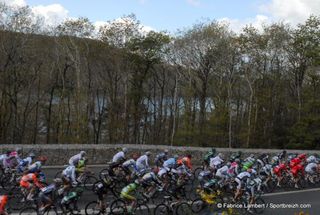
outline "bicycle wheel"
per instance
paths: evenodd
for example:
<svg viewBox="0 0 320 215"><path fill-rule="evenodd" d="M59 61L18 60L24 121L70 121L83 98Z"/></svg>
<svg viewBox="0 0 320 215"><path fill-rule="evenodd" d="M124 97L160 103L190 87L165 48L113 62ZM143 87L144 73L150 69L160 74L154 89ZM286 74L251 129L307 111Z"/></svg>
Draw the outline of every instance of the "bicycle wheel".
<svg viewBox="0 0 320 215"><path fill-rule="evenodd" d="M165 204L160 204L156 206L154 210L154 215L166 215L170 214L170 208Z"/></svg>
<svg viewBox="0 0 320 215"><path fill-rule="evenodd" d="M93 186L95 183L96 181L97 183L97 178L93 176L87 176L85 180L84 181L84 186L86 190L91 191L92 191L93 187Z"/></svg>
<svg viewBox="0 0 320 215"><path fill-rule="evenodd" d="M100 206L99 208L99 203L96 201L91 201L93 202L89 202L85 207L85 214L88 215L100 215L101 213Z"/></svg>
<svg viewBox="0 0 320 215"><path fill-rule="evenodd" d="M189 204L185 202L184 202L182 203L181 203L176 206L176 210L175 210L177 215L192 215L193 213L191 208Z"/></svg>
<svg viewBox="0 0 320 215"><path fill-rule="evenodd" d="M26 199L22 193L20 192L16 192L18 193L14 193L12 197L9 199L8 204L8 208L9 208L13 210L20 210L25 207L25 199Z"/></svg>
<svg viewBox="0 0 320 215"><path fill-rule="evenodd" d="M262 214L264 212L265 208L261 207L261 208L256 207L258 208L255 208L253 209L256 215L257 214ZM265 201L261 198L260 197L256 199L255 202L258 206L260 205L262 205L260 206L265 205Z"/></svg>
<svg viewBox="0 0 320 215"><path fill-rule="evenodd" d="M118 215L119 213L119 215L127 213L126 212L126 205L125 201L121 199L116 199L118 200L115 200L111 203L110 208L110 213L114 215Z"/></svg>
<svg viewBox="0 0 320 215"><path fill-rule="evenodd" d="M20 215L36 215L37 213L37 209L33 207L29 207L22 209L19 214Z"/></svg>
<svg viewBox="0 0 320 215"><path fill-rule="evenodd" d="M200 172L203 171L203 167L198 167L193 171L195 179L197 180Z"/></svg>
<svg viewBox="0 0 320 215"><path fill-rule="evenodd" d="M58 215L58 213L56 209L57 208L52 207L47 209L46 209L44 213L44 215Z"/></svg>
<svg viewBox="0 0 320 215"><path fill-rule="evenodd" d="M149 207L145 204L139 204L136 209L135 211L137 212L135 214L143 215L147 215L151 214Z"/></svg>
<svg viewBox="0 0 320 215"><path fill-rule="evenodd" d="M200 199L195 199L191 204L191 209L194 213L198 213L202 211L206 206L206 204L203 200L199 198Z"/></svg>
<svg viewBox="0 0 320 215"><path fill-rule="evenodd" d="M18 187L18 182L16 181L16 177L11 174L8 174L4 175L4 176L1 181L1 185L4 190L8 191L14 189L17 185Z"/></svg>

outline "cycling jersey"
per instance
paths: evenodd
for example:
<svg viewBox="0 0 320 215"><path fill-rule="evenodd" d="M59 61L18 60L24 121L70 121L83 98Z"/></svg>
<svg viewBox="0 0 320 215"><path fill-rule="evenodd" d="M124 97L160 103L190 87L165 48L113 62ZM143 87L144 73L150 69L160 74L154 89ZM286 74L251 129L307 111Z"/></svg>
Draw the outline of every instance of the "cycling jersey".
<svg viewBox="0 0 320 215"><path fill-rule="evenodd" d="M1 195L0 198L0 214L1 214L5 211L5 207L8 201L8 196L4 195Z"/></svg>
<svg viewBox="0 0 320 215"><path fill-rule="evenodd" d="M40 189L40 192L47 195L48 194L49 194L55 191L57 188L55 184L51 184L47 186Z"/></svg>
<svg viewBox="0 0 320 215"><path fill-rule="evenodd" d="M128 185L122 189L120 197L123 198L130 200L135 200L135 197L130 194L135 192L138 187L139 186L135 183L132 183Z"/></svg>
<svg viewBox="0 0 320 215"><path fill-rule="evenodd" d="M122 151L121 151L117 153L113 156L112 162L116 163L122 161L122 160L126 160L125 157L125 153Z"/></svg>
<svg viewBox="0 0 320 215"><path fill-rule="evenodd" d="M226 165L222 167L217 170L216 175L217 177L224 178L228 175L228 171L229 169L227 165Z"/></svg>
<svg viewBox="0 0 320 215"><path fill-rule="evenodd" d="M34 163L28 167L28 169L29 173L33 173L38 172L41 170L42 164L40 161L38 161Z"/></svg>
<svg viewBox="0 0 320 215"><path fill-rule="evenodd" d="M157 177L154 172L148 172L150 173L146 173L142 178L142 183L146 183L147 184L151 182L156 182L154 183L160 184L158 181Z"/></svg>
<svg viewBox="0 0 320 215"><path fill-rule="evenodd" d="M38 187L42 187L41 186L39 182L36 174L34 173L30 173L25 175L21 178L20 182L20 186L24 188L28 189L30 188L32 184L34 184Z"/></svg>
<svg viewBox="0 0 320 215"><path fill-rule="evenodd" d="M163 152L158 154L157 153L155 160L155 164L158 166L162 165L164 161L168 159L167 156L167 154Z"/></svg>
<svg viewBox="0 0 320 215"><path fill-rule="evenodd" d="M18 165L17 168L18 172L22 172L32 163L32 159L31 157L27 157L27 158L21 160Z"/></svg>
<svg viewBox="0 0 320 215"><path fill-rule="evenodd" d="M179 165L183 165L183 164L191 170L192 168L191 159L188 157L183 157L183 158L178 160L177 163Z"/></svg>
<svg viewBox="0 0 320 215"><path fill-rule="evenodd" d="M147 155L143 155L141 156L137 159L136 164L139 170L141 170L149 168L148 157Z"/></svg>
<svg viewBox="0 0 320 215"><path fill-rule="evenodd" d="M76 166L78 163L82 158L82 156L80 152L79 154L77 154L73 156L69 159L69 165L71 165Z"/></svg>
<svg viewBox="0 0 320 215"><path fill-rule="evenodd" d="M163 167L168 169L175 168L176 164L176 159L174 158L170 158L163 163Z"/></svg>
<svg viewBox="0 0 320 215"><path fill-rule="evenodd" d="M316 171L318 165L315 163L310 163L305 167L305 171L309 174L314 174Z"/></svg>
<svg viewBox="0 0 320 215"><path fill-rule="evenodd" d="M127 173L129 174L130 172L133 173L137 172L138 170L137 166L136 165L136 161L133 159L132 159L125 161L122 165L122 166L126 172Z"/></svg>
<svg viewBox="0 0 320 215"><path fill-rule="evenodd" d="M62 175L70 180L72 181L70 182L76 182L76 170L75 166L72 165L68 166L64 171L63 169Z"/></svg>
<svg viewBox="0 0 320 215"><path fill-rule="evenodd" d="M215 157L210 159L210 167L216 168L223 163L223 160L218 156Z"/></svg>
<svg viewBox="0 0 320 215"><path fill-rule="evenodd" d="M228 170L228 174L231 176L235 176L239 174L239 167L238 163L234 162L233 162Z"/></svg>

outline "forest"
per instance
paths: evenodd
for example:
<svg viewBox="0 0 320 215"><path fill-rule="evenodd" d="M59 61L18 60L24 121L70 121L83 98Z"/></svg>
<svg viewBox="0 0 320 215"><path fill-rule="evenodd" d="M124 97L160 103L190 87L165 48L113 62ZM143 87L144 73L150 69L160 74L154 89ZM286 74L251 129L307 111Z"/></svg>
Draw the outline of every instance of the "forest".
<svg viewBox="0 0 320 215"><path fill-rule="evenodd" d="M282 22L266 25L260 30L248 24L240 33L233 32L227 24L213 20L201 21L178 31L173 35L166 32L143 31L139 20L132 14L123 17L121 22L111 21L97 29L89 19L83 17L67 20L54 27L48 26L27 7L15 8L0 4L0 144L63 144L67 143L82 144L118 144L122 143L139 144L161 144L177 146L192 146L242 148L275 148L320 149L320 16L312 16L304 23L294 26Z"/></svg>

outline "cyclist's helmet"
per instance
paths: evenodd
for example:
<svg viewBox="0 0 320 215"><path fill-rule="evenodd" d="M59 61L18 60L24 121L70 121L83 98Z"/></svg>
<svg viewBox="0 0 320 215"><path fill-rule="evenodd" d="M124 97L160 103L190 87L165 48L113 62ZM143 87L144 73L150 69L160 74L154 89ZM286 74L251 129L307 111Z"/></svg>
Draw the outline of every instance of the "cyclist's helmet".
<svg viewBox="0 0 320 215"><path fill-rule="evenodd" d="M231 162L227 162L226 165L226 166L230 168L231 166Z"/></svg>
<svg viewBox="0 0 320 215"><path fill-rule="evenodd" d="M45 156L41 156L37 159L42 162L46 162L47 161L47 157Z"/></svg>
<svg viewBox="0 0 320 215"><path fill-rule="evenodd" d="M164 152L166 154L170 153L169 152L168 149L165 149Z"/></svg>
<svg viewBox="0 0 320 215"><path fill-rule="evenodd" d="M125 153L129 152L127 151L129 150L125 147L121 149L123 150L122 151Z"/></svg>
<svg viewBox="0 0 320 215"><path fill-rule="evenodd" d="M152 155L151 154L150 150L149 152L148 150L145 154L148 156Z"/></svg>
<svg viewBox="0 0 320 215"><path fill-rule="evenodd" d="M81 151L80 154L83 158L86 154L86 152L85 151Z"/></svg>
<svg viewBox="0 0 320 215"><path fill-rule="evenodd" d="M16 151L18 155L22 153L22 148L18 147L14 150Z"/></svg>
<svg viewBox="0 0 320 215"><path fill-rule="evenodd" d="M175 161L176 160L180 157L176 154L174 156Z"/></svg>
<svg viewBox="0 0 320 215"><path fill-rule="evenodd" d="M152 170L154 174L155 173L157 175L159 171L159 168L158 167L154 167Z"/></svg>
<svg viewBox="0 0 320 215"><path fill-rule="evenodd" d="M248 168L246 171L249 173L252 173L252 171L253 173L252 168Z"/></svg>
<svg viewBox="0 0 320 215"><path fill-rule="evenodd" d="M193 155L189 154L186 156L190 159L192 159L192 156Z"/></svg>
<svg viewBox="0 0 320 215"><path fill-rule="evenodd" d="M235 159L235 162L239 164L240 164L240 159L236 158L238 159Z"/></svg>
<svg viewBox="0 0 320 215"><path fill-rule="evenodd" d="M29 157L34 158L35 156L35 155L32 151L30 154L29 152Z"/></svg>

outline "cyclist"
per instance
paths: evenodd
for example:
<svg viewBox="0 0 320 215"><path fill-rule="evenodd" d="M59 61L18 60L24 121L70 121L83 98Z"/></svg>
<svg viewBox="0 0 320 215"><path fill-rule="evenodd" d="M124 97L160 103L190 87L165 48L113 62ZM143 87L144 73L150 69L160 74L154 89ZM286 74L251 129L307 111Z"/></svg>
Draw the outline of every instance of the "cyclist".
<svg viewBox="0 0 320 215"><path fill-rule="evenodd" d="M127 148L123 148L122 151L119 152L114 155L112 159L112 163L111 161L109 172L110 176L114 176L115 174L114 169L120 166L126 159L126 155L128 151L128 149Z"/></svg>
<svg viewBox="0 0 320 215"><path fill-rule="evenodd" d="M47 161L47 157L45 156L41 156L37 159L39 160L37 161L32 164L27 168L26 173L28 173L41 172L41 168L45 163Z"/></svg>
<svg viewBox="0 0 320 215"><path fill-rule="evenodd" d="M205 170L203 170L199 173L198 178L199 183L200 187L203 187L205 183L206 183L212 179L213 178L213 174L214 172L212 168L208 168Z"/></svg>
<svg viewBox="0 0 320 215"><path fill-rule="evenodd" d="M80 160L85 158L86 153L85 151L81 151L81 152L73 156L69 159L69 165L71 165L76 166Z"/></svg>
<svg viewBox="0 0 320 215"><path fill-rule="evenodd" d="M228 174L232 177L234 177L239 174L240 162L240 158L239 160L238 158L233 161L235 162L232 162L230 168L228 170Z"/></svg>
<svg viewBox="0 0 320 215"><path fill-rule="evenodd" d="M140 184L138 180L135 180L134 182L130 184L123 188L121 192L120 197L127 201L132 202L131 205L131 206L128 211L130 213L132 213L133 208L137 207L136 206L137 201L135 197L131 194L135 193L140 186Z"/></svg>
<svg viewBox="0 0 320 215"><path fill-rule="evenodd" d="M238 159L240 160L242 155L242 152L240 151L237 152L231 155L230 160L230 162L234 162L237 158Z"/></svg>
<svg viewBox="0 0 320 215"><path fill-rule="evenodd" d="M22 192L25 195L23 196L27 196L27 200L33 200L33 196L36 189L36 188L40 188L44 187L40 183L38 179L38 177L39 175L37 171L36 173L29 173L23 176L22 177L20 181L20 185Z"/></svg>
<svg viewBox="0 0 320 215"><path fill-rule="evenodd" d="M237 183L236 192L234 198L236 200L238 199L241 193L241 190L246 183L247 185L247 183L249 180L251 176L251 173L255 171L254 170L250 168L246 170L247 171L242 172L236 176L235 181Z"/></svg>
<svg viewBox="0 0 320 215"><path fill-rule="evenodd" d="M30 153L26 158L21 160L18 165L17 168L17 172L20 173L24 172L32 163L33 159L34 159L35 155L34 153Z"/></svg>
<svg viewBox="0 0 320 215"><path fill-rule="evenodd" d="M168 150L166 149L165 148L164 152L157 154L155 160L155 164L159 167L160 167L164 164L162 163L168 159Z"/></svg>
<svg viewBox="0 0 320 215"><path fill-rule="evenodd" d="M276 175L277 179L278 183L277 181L277 186L280 187L282 186L280 184L284 176L287 172L287 167L284 163L280 163L280 164L274 167L273 170L272 170L275 175Z"/></svg>
<svg viewBox="0 0 320 215"><path fill-rule="evenodd" d="M231 164L229 161L227 164L217 170L216 175L217 178L221 180L218 181L219 186L220 185L224 184L225 180L226 179L230 177L228 173L230 166L231 168Z"/></svg>
<svg viewBox="0 0 320 215"><path fill-rule="evenodd" d="M136 158L131 158L133 159L130 159L126 161L122 164L122 168L126 174L126 176L127 180L128 180L133 177L138 173L138 169L136 165Z"/></svg>
<svg viewBox="0 0 320 215"><path fill-rule="evenodd" d="M300 172L303 177L304 177L304 164L306 160L306 154L301 154L297 156L299 157L293 158L290 162L290 171L294 179L295 184L295 188L299 189L298 188L299 174Z"/></svg>
<svg viewBox="0 0 320 215"><path fill-rule="evenodd" d="M163 168L160 168L159 172L158 173L158 177L162 180L164 181L164 186L165 188L168 184L169 186L168 173L172 171L175 172L176 172L175 168L177 167L177 163L178 155L175 155L175 156L166 160L163 164Z"/></svg>
<svg viewBox="0 0 320 215"><path fill-rule="evenodd" d="M6 195L1 195L0 198L0 215L8 215L8 213L7 213L5 208L7 203L8 203L8 196Z"/></svg>
<svg viewBox="0 0 320 215"><path fill-rule="evenodd" d="M280 161L285 161L285 159L287 155L287 151L285 150L284 150L278 154L277 157L278 157Z"/></svg>
<svg viewBox="0 0 320 215"><path fill-rule="evenodd" d="M114 155L112 159L112 163L118 163L116 164L120 163L124 163L122 162L126 160L126 155L128 151L128 149L127 148L123 148L122 151L119 152Z"/></svg>
<svg viewBox="0 0 320 215"><path fill-rule="evenodd" d="M64 186L63 190L65 191L69 191L72 186L77 186L78 183L76 179L76 169L74 165L70 165L65 169L63 170L62 175L62 180L64 184Z"/></svg>
<svg viewBox="0 0 320 215"><path fill-rule="evenodd" d="M8 196L6 195L1 195L0 198L0 215L8 215L8 213L6 211L6 206L8 202Z"/></svg>
<svg viewBox="0 0 320 215"><path fill-rule="evenodd" d="M210 159L210 167L216 170L216 168L217 170L224 161L223 158L223 154L221 153L220 152L217 156Z"/></svg>
<svg viewBox="0 0 320 215"><path fill-rule="evenodd" d="M39 196L39 200L41 205L40 206L39 211L43 211L47 208L52 205L53 201L52 199L53 195L59 188L62 184L62 180L58 178L57 178L53 180L53 183L47 186L40 189Z"/></svg>
<svg viewBox="0 0 320 215"><path fill-rule="evenodd" d="M193 155L189 154L188 155L178 160L177 163L178 165L182 165L186 166L189 170L192 170L192 164L191 162L192 156Z"/></svg>
<svg viewBox="0 0 320 215"><path fill-rule="evenodd" d="M210 159L214 157L216 153L216 149L215 148L211 148L208 152L209 153L205 154L204 159L203 157L204 166L207 167L208 167L210 163Z"/></svg>
<svg viewBox="0 0 320 215"><path fill-rule="evenodd" d="M147 170L148 168L149 170L149 157L151 156L151 152L149 151L146 152L146 153L138 158L136 162L137 167L139 171L139 172L143 172Z"/></svg>
<svg viewBox="0 0 320 215"><path fill-rule="evenodd" d="M8 151L3 161L3 168L7 170L11 170L15 168L19 163L21 161L20 156L22 151L21 148L16 148L16 150L14 151Z"/></svg>
<svg viewBox="0 0 320 215"><path fill-rule="evenodd" d="M310 182L314 184L315 183L314 180L313 176L317 175L318 174L320 169L320 165L314 162L310 162L312 163L308 163L306 167L305 166L305 171Z"/></svg>
<svg viewBox="0 0 320 215"><path fill-rule="evenodd" d="M158 171L159 171L157 167L155 167L151 172L144 174L140 181L143 188L145 188L147 193L146 196L149 198L153 195L156 187L155 185L161 186L161 182L158 180L157 175Z"/></svg>
<svg viewBox="0 0 320 215"><path fill-rule="evenodd" d="M104 179L94 184L93 190L96 195L97 193L98 199L98 201L100 209L103 212L101 213L105 213L106 209L106 207L105 200L109 189L111 184L111 180L107 180L107 178L104 178Z"/></svg>

